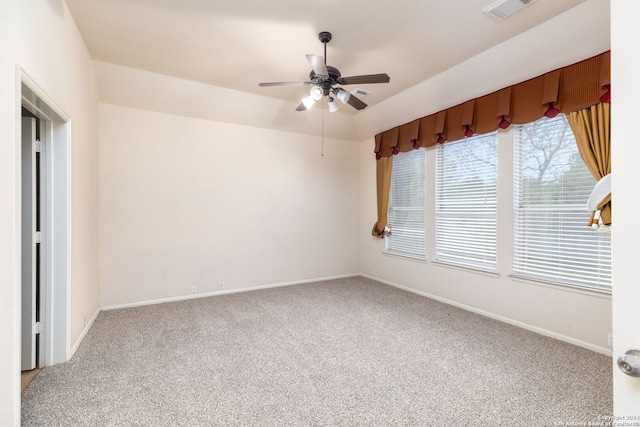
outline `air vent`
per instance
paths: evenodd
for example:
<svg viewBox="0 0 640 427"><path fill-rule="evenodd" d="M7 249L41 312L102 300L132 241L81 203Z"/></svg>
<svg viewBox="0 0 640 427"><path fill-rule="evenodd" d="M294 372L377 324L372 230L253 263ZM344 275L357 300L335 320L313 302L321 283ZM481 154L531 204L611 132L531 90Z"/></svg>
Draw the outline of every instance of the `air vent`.
<svg viewBox="0 0 640 427"><path fill-rule="evenodd" d="M535 2L537 0L498 0L485 8L482 11L496 20L500 21L520 10L526 6L530 4Z"/></svg>

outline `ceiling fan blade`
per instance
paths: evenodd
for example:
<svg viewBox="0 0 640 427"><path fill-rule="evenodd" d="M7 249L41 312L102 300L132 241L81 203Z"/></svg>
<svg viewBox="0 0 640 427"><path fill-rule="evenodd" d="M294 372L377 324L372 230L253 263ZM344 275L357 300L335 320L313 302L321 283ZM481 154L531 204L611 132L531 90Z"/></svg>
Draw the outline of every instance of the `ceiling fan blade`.
<svg viewBox="0 0 640 427"><path fill-rule="evenodd" d="M337 79L337 83L342 85L357 84L382 83L387 83L390 81L390 77L385 73L380 74L375 74L367 75L353 76L341 77Z"/></svg>
<svg viewBox="0 0 640 427"><path fill-rule="evenodd" d="M305 85L309 85L313 83L310 81L282 81L280 82L263 82L259 83L260 88L261 87L283 86Z"/></svg>
<svg viewBox="0 0 640 427"><path fill-rule="evenodd" d="M313 70L316 75L328 76L329 74L323 57L318 55L312 54L307 54L306 56Z"/></svg>
<svg viewBox="0 0 640 427"><path fill-rule="evenodd" d="M357 110L361 110L367 107L367 104L352 94L351 94L348 99L347 103Z"/></svg>
<svg viewBox="0 0 640 427"><path fill-rule="evenodd" d="M305 105L303 104L305 103L301 103L296 109L296 111L306 111L307 109Z"/></svg>

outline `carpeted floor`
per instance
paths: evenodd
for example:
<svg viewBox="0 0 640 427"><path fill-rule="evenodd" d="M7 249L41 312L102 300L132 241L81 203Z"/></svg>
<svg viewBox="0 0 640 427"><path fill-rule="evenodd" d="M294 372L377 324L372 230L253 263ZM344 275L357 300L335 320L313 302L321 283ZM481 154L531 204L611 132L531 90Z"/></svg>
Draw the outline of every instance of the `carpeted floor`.
<svg viewBox="0 0 640 427"><path fill-rule="evenodd" d="M108 426L115 425L162 426L546 426L597 421L599 416L612 414L612 367L611 358L360 277L351 278L133 308L101 312L71 361L43 369L22 395L22 423L26 426Z"/></svg>

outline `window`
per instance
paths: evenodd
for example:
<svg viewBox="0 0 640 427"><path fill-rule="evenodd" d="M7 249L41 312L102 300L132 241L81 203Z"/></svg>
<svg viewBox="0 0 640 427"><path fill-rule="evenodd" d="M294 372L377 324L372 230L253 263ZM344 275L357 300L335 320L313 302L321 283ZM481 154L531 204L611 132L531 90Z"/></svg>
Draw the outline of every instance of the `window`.
<svg viewBox="0 0 640 427"><path fill-rule="evenodd" d="M611 256L610 233L596 231L586 225L590 215L586 207L586 202L596 182L584 164L579 154L574 137L563 114L551 119L544 118L516 128L514 163L514 247L513 270L515 275L585 288L607 291L611 291Z"/></svg>
<svg viewBox="0 0 640 427"><path fill-rule="evenodd" d="M497 133L493 132L439 145L436 152L436 212L435 216L436 226L436 261L472 268L492 271L496 271L497 232Z"/></svg>
<svg viewBox="0 0 640 427"><path fill-rule="evenodd" d="M393 157L388 213L388 224L392 234L385 237L385 252L410 257L424 259L425 255L425 149L420 149L398 154Z"/></svg>

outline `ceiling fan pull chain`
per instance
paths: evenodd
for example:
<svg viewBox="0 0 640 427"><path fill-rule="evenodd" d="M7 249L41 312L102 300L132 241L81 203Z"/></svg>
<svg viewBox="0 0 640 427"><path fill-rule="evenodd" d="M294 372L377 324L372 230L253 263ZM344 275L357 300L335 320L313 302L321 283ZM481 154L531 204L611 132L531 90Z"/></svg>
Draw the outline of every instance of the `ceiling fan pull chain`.
<svg viewBox="0 0 640 427"><path fill-rule="evenodd" d="M321 108L321 157L324 157L324 109L324 103L322 103Z"/></svg>

